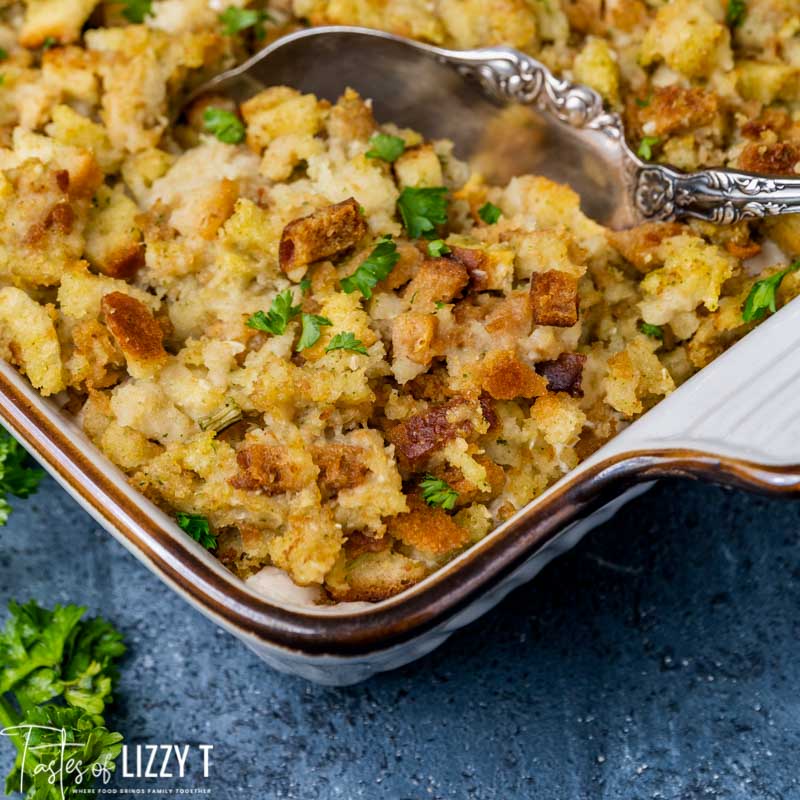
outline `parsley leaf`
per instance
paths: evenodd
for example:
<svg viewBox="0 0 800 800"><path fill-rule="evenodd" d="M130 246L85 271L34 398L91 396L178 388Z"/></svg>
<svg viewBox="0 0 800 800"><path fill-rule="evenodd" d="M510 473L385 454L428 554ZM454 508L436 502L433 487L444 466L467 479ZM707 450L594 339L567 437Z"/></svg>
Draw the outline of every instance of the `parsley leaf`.
<svg viewBox="0 0 800 800"><path fill-rule="evenodd" d="M436 239L428 243L427 250L429 255L433 258L438 258L450 253L451 251L450 247L441 239Z"/></svg>
<svg viewBox="0 0 800 800"><path fill-rule="evenodd" d="M447 223L447 197L448 191L446 187L417 188L408 187L403 190L398 200L398 208L404 224L410 238L414 239L422 237L429 239L435 238L435 226Z"/></svg>
<svg viewBox="0 0 800 800"><path fill-rule="evenodd" d="M125 7L122 12L124 17L132 23L140 24L144 23L146 17L153 15L152 6L152 0L122 0Z"/></svg>
<svg viewBox="0 0 800 800"><path fill-rule="evenodd" d="M44 474L43 470L28 466L28 455L19 443L9 434L0 427L0 526L5 524L11 509L6 497L10 494L20 498L26 498L35 492Z"/></svg>
<svg viewBox="0 0 800 800"><path fill-rule="evenodd" d="M660 144L661 140L660 137L654 136L645 136L641 141L636 154L641 158L647 161L651 160L653 156L652 148Z"/></svg>
<svg viewBox="0 0 800 800"><path fill-rule="evenodd" d="M351 332L342 332L335 335L325 349L325 353L337 350L345 350L354 352L368 356L368 351L362 342Z"/></svg>
<svg viewBox="0 0 800 800"><path fill-rule="evenodd" d="M445 510L452 510L460 495L445 481L437 478L431 474L427 474L420 484L424 501L430 506L441 508Z"/></svg>
<svg viewBox="0 0 800 800"><path fill-rule="evenodd" d="M658 339L663 339L664 335L663 329L660 326L647 323L642 321L639 326L639 330L647 336Z"/></svg>
<svg viewBox="0 0 800 800"><path fill-rule="evenodd" d="M300 313L302 307L292 305L293 297L291 289L285 289L275 297L268 312L257 311L247 320L246 325L251 328L277 335L281 335L285 333L289 321Z"/></svg>
<svg viewBox="0 0 800 800"><path fill-rule="evenodd" d="M645 98L635 98L636 105L640 108L644 108L649 107L652 101L652 93Z"/></svg>
<svg viewBox="0 0 800 800"><path fill-rule="evenodd" d="M203 125L205 131L214 135L219 141L229 144L237 144L243 141L245 137L245 127L242 121L233 112L217 107L207 107L203 114Z"/></svg>
<svg viewBox="0 0 800 800"><path fill-rule="evenodd" d="M223 34L230 36L252 27L257 39L263 39L266 34L264 26L264 21L273 21L272 17L265 11L261 9L250 9L231 6L217 16L222 25Z"/></svg>
<svg viewBox="0 0 800 800"><path fill-rule="evenodd" d="M8 53L4 48L0 47L0 60L6 60L8 57Z"/></svg>
<svg viewBox="0 0 800 800"><path fill-rule="evenodd" d="M353 274L342 279L340 283L344 292L349 294L357 290L366 298L370 299L372 295L372 289L382 280L388 276L400 258L396 245L390 238L385 237L378 241L375 247L368 257L362 262Z"/></svg>
<svg viewBox="0 0 800 800"><path fill-rule="evenodd" d="M501 209L497 206L490 202L486 202L478 211L480 219L487 224L494 224L498 222L502 214Z"/></svg>
<svg viewBox="0 0 800 800"><path fill-rule="evenodd" d="M325 317L304 313L302 315L302 328L301 335L296 347L296 353L313 346L319 340L321 333L320 328L333 325L331 321Z"/></svg>
<svg viewBox="0 0 800 800"><path fill-rule="evenodd" d="M299 284L300 290L303 295L307 295L310 291L312 287L311 280L306 277L301 280Z"/></svg>
<svg viewBox="0 0 800 800"><path fill-rule="evenodd" d="M209 520L204 516L199 514L194 514L182 512L176 513L176 520L179 527L193 539L207 549L211 550L217 548L217 540L215 535L211 533Z"/></svg>
<svg viewBox="0 0 800 800"><path fill-rule="evenodd" d="M734 28L740 26L743 22L747 12L746 0L728 0L726 15L726 21L729 27Z"/></svg>
<svg viewBox="0 0 800 800"><path fill-rule="evenodd" d="M780 271L769 277L758 281L754 284L743 306L742 317L744 322L748 322L760 320L765 316L767 310L773 312L777 311L776 302L777 292L785 276L800 269L800 259L785 269Z"/></svg>
<svg viewBox="0 0 800 800"><path fill-rule="evenodd" d="M372 159L378 159L389 163L393 163L402 155L405 150L405 141L400 137L388 134L378 133L373 136L369 142L371 149L366 152L366 157Z"/></svg>

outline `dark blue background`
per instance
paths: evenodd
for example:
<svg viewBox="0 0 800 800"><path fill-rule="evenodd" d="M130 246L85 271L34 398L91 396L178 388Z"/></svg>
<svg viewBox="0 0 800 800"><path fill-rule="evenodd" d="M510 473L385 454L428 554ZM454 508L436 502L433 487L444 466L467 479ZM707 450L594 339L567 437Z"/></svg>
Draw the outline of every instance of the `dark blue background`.
<svg viewBox="0 0 800 800"><path fill-rule="evenodd" d="M49 480L35 498L17 503L7 528L0 528L0 601L33 597L44 603L83 603L119 625L130 647L111 721L130 743L212 743L215 747L211 779L203 782L197 769L185 781L116 781L116 787L207 788L213 800L408 798L688 800L714 798L789 800L800 795L800 503L767 500L691 483L661 483L487 616L414 665L347 689L322 688L269 670L241 644L206 621L147 572ZM0 761L10 762L11 749L0 741Z"/></svg>

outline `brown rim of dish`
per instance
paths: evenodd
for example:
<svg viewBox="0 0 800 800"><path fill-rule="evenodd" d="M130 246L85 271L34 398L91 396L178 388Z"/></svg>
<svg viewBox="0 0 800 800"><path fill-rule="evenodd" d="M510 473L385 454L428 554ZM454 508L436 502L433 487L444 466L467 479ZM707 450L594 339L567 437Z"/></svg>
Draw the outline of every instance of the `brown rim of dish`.
<svg viewBox="0 0 800 800"><path fill-rule="evenodd" d="M182 544L132 502L76 446L0 374L0 419L101 517L122 536L128 546L140 552L165 581L189 595L209 615L266 644L302 655L358 656L398 645L444 622L521 565L572 522L584 517L633 485L666 477L689 477L763 493L786 496L800 494L800 465L772 466L686 449L629 452L611 457L565 480L550 494L506 525L498 535L485 538L456 561L442 566L425 586L376 605L373 610L334 616L319 616L285 609L252 595L235 577L230 583L207 565L190 546Z"/></svg>

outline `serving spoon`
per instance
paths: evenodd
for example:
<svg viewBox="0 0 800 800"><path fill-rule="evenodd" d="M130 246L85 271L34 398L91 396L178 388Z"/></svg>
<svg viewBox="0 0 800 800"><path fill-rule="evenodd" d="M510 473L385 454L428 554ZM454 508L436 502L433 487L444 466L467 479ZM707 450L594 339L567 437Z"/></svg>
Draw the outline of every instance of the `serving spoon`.
<svg viewBox="0 0 800 800"><path fill-rule="evenodd" d="M533 172L570 185L580 196L584 212L599 222L618 229L641 222L692 217L720 224L800 211L800 178L761 175L726 169L711 169L690 173L643 161L628 147L620 114L606 110L601 96L589 87L555 77L547 67L524 53L504 46L472 50L448 50L376 30L345 26L328 26L299 31L278 39L240 65L217 76L193 92L187 102L205 93L225 94L240 103L268 85L287 85L334 102L348 85L373 102L378 118L416 129L429 138L452 139L458 157L469 160L489 181L506 183L513 175Z"/></svg>

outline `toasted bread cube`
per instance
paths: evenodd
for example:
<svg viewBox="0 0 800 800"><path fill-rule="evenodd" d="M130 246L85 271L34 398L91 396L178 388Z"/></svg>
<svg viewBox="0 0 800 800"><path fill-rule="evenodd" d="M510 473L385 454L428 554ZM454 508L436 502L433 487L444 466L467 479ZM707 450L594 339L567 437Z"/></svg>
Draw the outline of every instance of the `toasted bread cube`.
<svg viewBox="0 0 800 800"><path fill-rule="evenodd" d="M344 552L326 577L326 588L334 599L341 602L352 601L376 602L393 596L423 579L428 571L422 563L389 549L382 549L376 552L364 551L349 561Z"/></svg>
<svg viewBox="0 0 800 800"><path fill-rule="evenodd" d="M608 236L613 247L640 272L645 274L663 265L663 258L660 250L660 246L664 240L674 236L678 236L686 230L684 225L674 222L651 222L641 224L630 229L617 231L609 231Z"/></svg>
<svg viewBox="0 0 800 800"><path fill-rule="evenodd" d="M444 556L462 549L470 543L470 533L456 524L451 516L441 509L428 506L418 495L412 495L409 499L410 511L391 518L388 525L389 533L404 544L430 557Z"/></svg>
<svg viewBox="0 0 800 800"><path fill-rule="evenodd" d="M739 167L744 170L769 174L797 175L800 170L800 146L791 142L778 142L770 144L755 142L749 142L739 156L738 163Z"/></svg>
<svg viewBox="0 0 800 800"><path fill-rule="evenodd" d="M239 472L228 481L234 488L250 491L258 491L267 495L273 495L299 491L309 483L310 476L303 461L295 459L287 448L279 445L249 444L238 451L236 458Z"/></svg>
<svg viewBox="0 0 800 800"><path fill-rule="evenodd" d="M782 97L796 78L797 74L797 68L789 64L773 64L747 60L739 60L736 67L737 88L745 100L754 100L766 105L770 105L778 99L793 99L788 97Z"/></svg>
<svg viewBox="0 0 800 800"><path fill-rule="evenodd" d="M247 145L256 152L260 152L279 136L290 134L303 134L314 135L320 130L322 119L316 97L311 94L303 95L296 90L285 86L275 86L260 92L242 104L240 109L247 126Z"/></svg>
<svg viewBox="0 0 800 800"><path fill-rule="evenodd" d="M370 103L364 101L358 93L351 88L347 88L345 92L331 109L327 122L327 129L330 137L347 142L354 140L367 141L376 132L377 128Z"/></svg>
<svg viewBox="0 0 800 800"><path fill-rule="evenodd" d="M46 131L49 136L62 144L77 146L89 151L93 154L101 170L105 173L114 172L119 166L121 162L121 155L112 145L105 128L101 125L78 113L66 105L57 105L52 112L52 122L46 127Z"/></svg>
<svg viewBox="0 0 800 800"><path fill-rule="evenodd" d="M163 330L146 306L135 298L120 292L112 292L102 297L101 306L106 324L126 358L130 374L137 378L152 377L167 361L167 354L163 346Z"/></svg>
<svg viewBox="0 0 800 800"><path fill-rule="evenodd" d="M395 319L392 328L392 341L394 358L406 358L417 364L428 365L435 355L433 347L438 328L438 321L435 315L428 313L411 312L403 313Z"/></svg>
<svg viewBox="0 0 800 800"><path fill-rule="evenodd" d="M437 302L447 303L459 295L469 282L469 274L467 268L461 263L453 259L446 258L424 259L417 274L406 287L403 294L404 299L408 300L414 311L430 311L432 306Z"/></svg>
<svg viewBox="0 0 800 800"><path fill-rule="evenodd" d="M443 185L443 177L442 166L432 144L426 144L405 151L394 163L395 173L401 188L412 187L439 187Z"/></svg>
<svg viewBox="0 0 800 800"><path fill-rule="evenodd" d="M585 84L596 90L610 105L619 105L619 68L609 45L605 40L595 37L589 37L582 49L575 58L573 69L575 80Z"/></svg>
<svg viewBox="0 0 800 800"><path fill-rule="evenodd" d="M28 48L39 48L49 37L61 44L65 44L78 40L81 29L99 0L26 0L26 13L19 39L21 45Z"/></svg>
<svg viewBox="0 0 800 800"><path fill-rule="evenodd" d="M481 365L481 388L493 398L499 400L510 400L520 397L528 398L539 397L547 392L547 381L532 368L518 357L514 351L506 350L496 350L487 354Z"/></svg>
<svg viewBox="0 0 800 800"><path fill-rule="evenodd" d="M352 247L362 239L367 232L367 223L356 200L352 197L342 202L328 206L308 216L294 220L284 227L279 248L280 266L284 272L289 273L316 261L334 256Z"/></svg>
<svg viewBox="0 0 800 800"><path fill-rule="evenodd" d="M535 273L531 279L530 294L534 324L562 327L570 327L576 324L578 320L578 280L572 276L557 270L550 270L543 273Z"/></svg>
<svg viewBox="0 0 800 800"><path fill-rule="evenodd" d="M141 233L136 222L139 211L138 207L125 193L120 185L111 190L104 186L97 192L95 205L90 212L86 233L85 256L98 271L114 278L130 279L144 263L144 247Z"/></svg>
<svg viewBox="0 0 800 800"><path fill-rule="evenodd" d="M719 109L719 101L716 94L695 87L689 88L676 85L655 88L648 105L639 110L639 118L646 134L659 136L690 131L709 124L716 119Z"/></svg>

